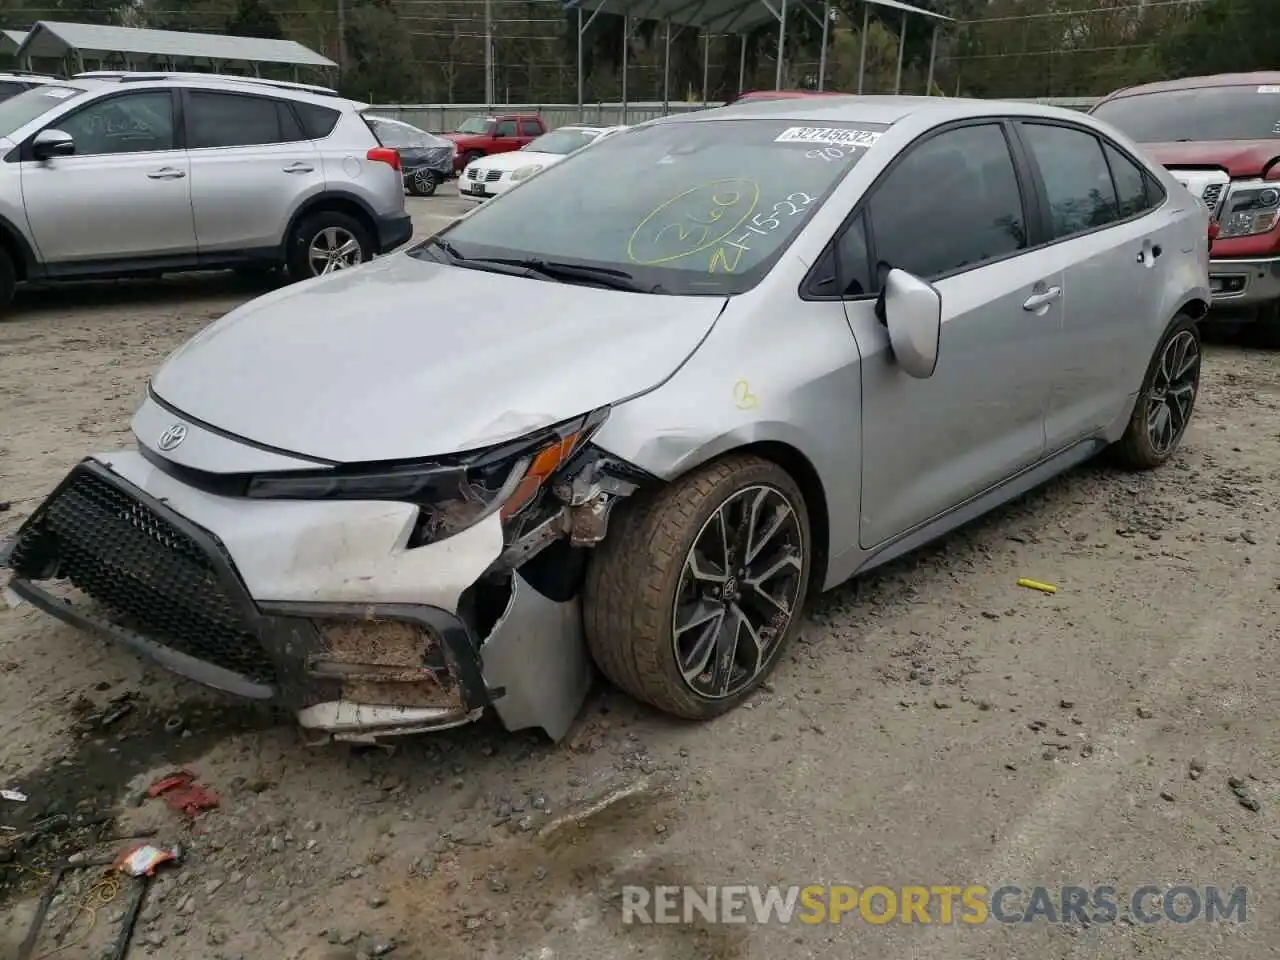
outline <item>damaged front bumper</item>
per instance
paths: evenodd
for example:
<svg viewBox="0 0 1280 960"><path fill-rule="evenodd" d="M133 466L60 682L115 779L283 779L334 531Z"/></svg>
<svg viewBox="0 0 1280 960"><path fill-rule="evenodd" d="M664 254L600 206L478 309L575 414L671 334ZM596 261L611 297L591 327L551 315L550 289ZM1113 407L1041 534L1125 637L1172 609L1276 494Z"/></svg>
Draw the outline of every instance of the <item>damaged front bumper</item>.
<svg viewBox="0 0 1280 960"><path fill-rule="evenodd" d="M541 728L556 741L566 733L591 683L591 666L583 639L578 597L555 600L536 589L518 570L493 571L506 547L497 513L440 542L406 549L417 509L392 502L257 501L219 495L187 485L135 451L90 458L76 467L21 528L9 549L13 593L50 614L141 653L175 673L239 696L281 704L295 711L304 729L349 741L443 729L468 723L491 706L507 729Z"/></svg>

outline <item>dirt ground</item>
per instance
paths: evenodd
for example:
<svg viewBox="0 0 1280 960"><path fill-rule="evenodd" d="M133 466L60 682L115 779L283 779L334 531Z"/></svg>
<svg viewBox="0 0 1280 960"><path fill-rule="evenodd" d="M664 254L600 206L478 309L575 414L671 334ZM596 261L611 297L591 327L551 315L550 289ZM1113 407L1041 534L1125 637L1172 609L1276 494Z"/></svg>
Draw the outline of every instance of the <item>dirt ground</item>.
<svg viewBox="0 0 1280 960"><path fill-rule="evenodd" d="M1165 470L1136 477L1089 465L935 546L812 603L801 638L767 687L742 709L704 726L669 721L600 686L564 745L486 724L402 742L393 750L305 746L287 718L252 710L165 674L28 608L0 609L0 787L21 788L27 802L0 801L0 957L15 956L52 863L100 839L155 831L153 843L182 845L186 859L151 886L130 955L192 960L338 960L386 954L395 960L656 958L660 960L1133 958L1255 958L1280 955L1277 903L1266 879L1280 877L1280 681L1276 674L1280 476L1280 356L1223 342L1208 346L1202 397L1182 452ZM8 536L80 456L129 442L128 423L150 371L180 342L258 289L222 276L29 292L0 326L0 528ZM840 925L623 925L618 890L627 883L1056 886L1248 887L1247 923L874 924L847 917ZM56 899L36 956L107 958L130 892L94 868L73 873ZM219 806L189 825L141 788L184 764L217 794ZM462 200L411 201L423 232L462 209ZM588 818L578 813L621 788L632 796ZM1018 588L1020 576L1057 584L1056 596Z"/></svg>

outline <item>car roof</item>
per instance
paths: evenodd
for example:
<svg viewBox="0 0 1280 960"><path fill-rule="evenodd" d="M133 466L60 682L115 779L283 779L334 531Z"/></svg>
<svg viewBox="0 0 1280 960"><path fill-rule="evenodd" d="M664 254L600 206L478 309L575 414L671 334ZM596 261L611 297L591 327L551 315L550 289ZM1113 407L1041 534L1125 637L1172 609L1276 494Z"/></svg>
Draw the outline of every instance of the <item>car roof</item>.
<svg viewBox="0 0 1280 960"><path fill-rule="evenodd" d="M746 119L781 120L812 123L821 122L858 122L890 125L909 116L922 116L941 122L954 119L995 115L1015 115L1078 120L1083 116L1080 112L1029 101L1007 101L925 96L834 96L758 100L656 119L650 123L680 123Z"/></svg>
<svg viewBox="0 0 1280 960"><path fill-rule="evenodd" d="M1105 100L1155 93L1234 86L1280 86L1280 71L1258 71L1249 73L1231 73L1192 77L1154 82L1120 89L1109 95Z"/></svg>
<svg viewBox="0 0 1280 960"><path fill-rule="evenodd" d="M105 89L119 89L123 86L145 88L156 86L172 87L176 86L285 97L338 109L363 110L370 105L345 98L323 87L231 75L193 72L113 71L101 71L78 74L65 83L90 92L100 92Z"/></svg>

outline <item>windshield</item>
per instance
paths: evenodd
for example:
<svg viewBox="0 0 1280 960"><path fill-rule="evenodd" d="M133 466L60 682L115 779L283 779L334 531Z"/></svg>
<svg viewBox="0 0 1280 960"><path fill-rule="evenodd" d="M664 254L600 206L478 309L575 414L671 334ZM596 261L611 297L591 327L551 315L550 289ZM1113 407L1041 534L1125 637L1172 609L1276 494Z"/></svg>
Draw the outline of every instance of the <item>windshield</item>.
<svg viewBox="0 0 1280 960"><path fill-rule="evenodd" d="M405 148L441 145L442 141L428 133L405 123L387 120L375 117L366 117L380 143L385 146L395 148Z"/></svg>
<svg viewBox="0 0 1280 960"><path fill-rule="evenodd" d="M597 138L598 133L580 130L560 129L543 135L533 140L523 148L528 151L562 155L571 153L589 144Z"/></svg>
<svg viewBox="0 0 1280 960"><path fill-rule="evenodd" d="M1113 125L1136 141L1142 143L1272 139L1280 137L1280 86L1250 85L1201 88L1134 95L1102 103L1093 112L1093 116Z"/></svg>
<svg viewBox="0 0 1280 960"><path fill-rule="evenodd" d="M667 122L643 126L611 136L540 173L496 201L479 208L438 235L462 258L534 259L623 272L643 288L671 294L724 295L739 293L757 284L825 198L886 127L881 124L843 124L806 128L784 120ZM438 256L438 245L429 241L412 252L417 257Z"/></svg>
<svg viewBox="0 0 1280 960"><path fill-rule="evenodd" d="M459 133L482 134L487 132L491 123L490 118L480 117L469 117L461 122L454 130Z"/></svg>
<svg viewBox="0 0 1280 960"><path fill-rule="evenodd" d="M7 137L68 99L84 92L82 88L65 85L43 85L23 92L0 103L0 136Z"/></svg>

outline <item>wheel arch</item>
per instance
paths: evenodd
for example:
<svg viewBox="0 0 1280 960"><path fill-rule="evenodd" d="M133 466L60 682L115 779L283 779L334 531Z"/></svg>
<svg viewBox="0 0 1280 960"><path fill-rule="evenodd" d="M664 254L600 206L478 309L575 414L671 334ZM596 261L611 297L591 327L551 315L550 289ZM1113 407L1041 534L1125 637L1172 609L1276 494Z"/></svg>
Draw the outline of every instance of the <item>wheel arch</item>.
<svg viewBox="0 0 1280 960"><path fill-rule="evenodd" d="M316 213L330 210L341 212L354 217L369 231L371 241L376 245L379 241L377 227L377 220L372 209L364 200L353 194L342 191L327 191L309 198L300 205L290 218L281 245L281 258L287 258L289 245L299 223L306 217Z"/></svg>
<svg viewBox="0 0 1280 960"><path fill-rule="evenodd" d="M1203 320L1208 314L1210 307L1210 303L1197 295L1186 300L1175 312L1175 316L1178 314L1185 314L1197 321Z"/></svg>
<svg viewBox="0 0 1280 960"><path fill-rule="evenodd" d="M0 215L0 247L12 260L16 277L19 282L31 279L38 273L36 256L32 247L25 237L8 218Z"/></svg>
<svg viewBox="0 0 1280 960"><path fill-rule="evenodd" d="M800 489L809 516L810 534L813 546L810 562L810 584L821 590L826 581L830 550L830 513L826 490L819 471L810 458L795 444L775 437L737 438L724 437L718 442L706 446L682 460L676 468L654 473L665 483L670 483L709 465L735 456L754 455L774 463L788 473Z"/></svg>

